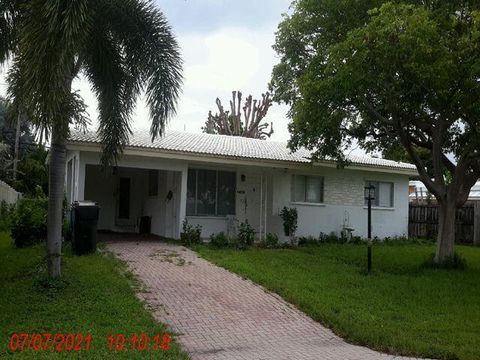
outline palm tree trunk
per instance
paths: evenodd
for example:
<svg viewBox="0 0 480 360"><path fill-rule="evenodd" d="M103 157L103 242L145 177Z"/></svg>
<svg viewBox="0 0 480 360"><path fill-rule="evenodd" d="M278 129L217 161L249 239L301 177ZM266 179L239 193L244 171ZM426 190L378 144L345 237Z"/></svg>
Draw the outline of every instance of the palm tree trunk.
<svg viewBox="0 0 480 360"><path fill-rule="evenodd" d="M49 186L48 217L47 245L48 253L48 268L49 276L55 278L61 276L61 262L62 240L62 222L63 208L64 188L65 176L66 154L66 149L64 144L64 140L59 137L58 132L52 129L52 140L50 152L49 173Z"/></svg>
<svg viewBox="0 0 480 360"><path fill-rule="evenodd" d="M437 245L435 257L434 262L440 264L452 258L454 254L455 234L455 224L456 208L455 203L451 204L452 203L448 202L439 205L439 224L437 240Z"/></svg>

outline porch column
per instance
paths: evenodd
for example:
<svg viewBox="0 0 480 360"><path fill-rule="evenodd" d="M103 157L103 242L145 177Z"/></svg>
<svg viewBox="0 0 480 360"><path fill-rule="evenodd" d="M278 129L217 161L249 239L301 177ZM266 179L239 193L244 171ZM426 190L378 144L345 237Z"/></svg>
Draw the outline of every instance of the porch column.
<svg viewBox="0 0 480 360"><path fill-rule="evenodd" d="M177 229L178 229L177 238L180 238L180 233L182 230L182 224L186 216L187 191L187 183L188 171L188 167L186 166L181 172L181 180L180 195L179 214L178 221L179 221Z"/></svg>
<svg viewBox="0 0 480 360"><path fill-rule="evenodd" d="M75 173L76 178L74 182L76 186L75 189L75 193L76 195L74 199L75 200L87 200L85 199L84 199L85 187L86 165L84 159L83 161L80 155L77 157L73 159L75 159L74 164L76 165L77 169Z"/></svg>

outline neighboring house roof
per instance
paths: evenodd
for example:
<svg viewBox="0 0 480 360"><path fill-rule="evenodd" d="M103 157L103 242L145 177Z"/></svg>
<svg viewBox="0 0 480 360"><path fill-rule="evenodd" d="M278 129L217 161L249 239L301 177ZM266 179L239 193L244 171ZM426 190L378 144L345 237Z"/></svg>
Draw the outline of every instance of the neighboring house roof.
<svg viewBox="0 0 480 360"><path fill-rule="evenodd" d="M422 199L426 199L428 196L429 192L423 182L416 180L418 181L410 181L409 184L410 186L414 187L414 191L411 193L409 195L410 200ZM468 200L480 200L480 181L478 181L472 188L469 194Z"/></svg>
<svg viewBox="0 0 480 360"><path fill-rule="evenodd" d="M134 131L129 140L127 147L162 151L180 153L219 156L227 158L264 160L299 163L311 163L311 152L305 149L301 149L293 153L288 148L285 143L234 136L205 134L206 133L191 133L175 131L167 131L164 136L157 138L152 143L149 131ZM415 166L411 164L364 156L350 155L346 158L354 165L391 169L404 170L416 172ZM96 132L92 131L82 132L72 130L68 144L101 144L100 140Z"/></svg>

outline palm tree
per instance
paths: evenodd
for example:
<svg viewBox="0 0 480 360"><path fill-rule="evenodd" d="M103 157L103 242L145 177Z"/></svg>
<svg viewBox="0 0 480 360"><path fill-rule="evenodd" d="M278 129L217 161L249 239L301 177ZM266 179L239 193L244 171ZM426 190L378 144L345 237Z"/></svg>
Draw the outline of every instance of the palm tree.
<svg viewBox="0 0 480 360"><path fill-rule="evenodd" d="M11 64L8 77L9 95L32 120L33 125L41 138L47 138L51 144L49 173L48 248L48 266L50 277L60 277L62 206L64 190L65 164L65 142L68 137L70 125L86 126L85 104L79 94L72 90L72 81L81 73L88 79L98 99L99 115L99 134L103 142L103 165L113 165L119 157L131 131L129 124L137 97L144 91L150 111L152 140L163 133L165 124L174 113L182 79L181 72L182 63L177 43L163 14L149 0L0 0L0 64L7 61Z"/></svg>

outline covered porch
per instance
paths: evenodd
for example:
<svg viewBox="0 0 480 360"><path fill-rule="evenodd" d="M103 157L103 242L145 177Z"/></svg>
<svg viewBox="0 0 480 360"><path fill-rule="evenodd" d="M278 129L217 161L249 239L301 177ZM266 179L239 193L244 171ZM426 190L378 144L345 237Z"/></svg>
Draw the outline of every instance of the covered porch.
<svg viewBox="0 0 480 360"><path fill-rule="evenodd" d="M97 202L101 209L97 229L102 230L129 233L138 233L142 230L153 234L169 238L179 238L182 224L185 214L187 169L185 165L174 161L166 161L162 159L149 159L124 156L116 168L104 169L100 164L99 153L70 153L67 159L66 186L66 192L68 204L78 200L89 200ZM141 229L141 225L145 225L145 219L149 219L149 229Z"/></svg>
<svg viewBox="0 0 480 360"><path fill-rule="evenodd" d="M67 158L66 187L67 202L71 203L77 200L90 200L98 203L101 208L98 229L126 233L140 233L142 220L150 218L150 234L179 239L184 219L193 225L202 225L202 238L207 239L213 234L223 232L231 236L236 235L239 224L247 221L255 229L257 239L263 239L269 231L281 235L281 221L278 215L279 209L275 198L274 181L284 170L241 165L223 162L216 163L156 157L124 155L115 168L103 169L100 163L100 152L70 151Z"/></svg>
<svg viewBox="0 0 480 360"><path fill-rule="evenodd" d="M140 232L142 218L149 218L150 228L143 231L170 238L176 238L179 232L181 172L175 171L136 168L118 167L109 173L102 170L100 165L86 165L85 199L96 201L101 208L98 229L122 232Z"/></svg>

